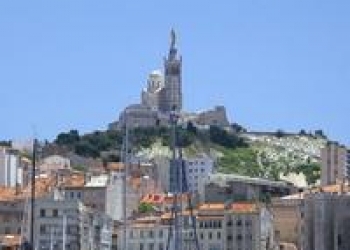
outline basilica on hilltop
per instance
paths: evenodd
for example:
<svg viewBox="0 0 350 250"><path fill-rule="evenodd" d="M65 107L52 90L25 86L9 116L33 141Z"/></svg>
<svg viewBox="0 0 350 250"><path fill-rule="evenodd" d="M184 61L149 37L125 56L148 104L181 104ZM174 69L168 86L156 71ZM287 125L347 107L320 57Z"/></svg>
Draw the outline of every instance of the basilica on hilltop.
<svg viewBox="0 0 350 250"><path fill-rule="evenodd" d="M223 127L230 126L226 114L225 106L218 106L211 110L195 113L190 113L183 111L182 76L182 57L178 54L177 45L177 41L175 31L171 29L170 38L170 46L168 54L164 59L164 70L154 70L149 74L146 87L141 91L141 102L138 104L132 104L128 106L120 113L119 120L110 124L109 129L120 129L127 124L129 128L141 127L164 126L168 126L170 112L176 112L180 119L178 120L182 123L192 122L196 127L207 127L213 125Z"/></svg>

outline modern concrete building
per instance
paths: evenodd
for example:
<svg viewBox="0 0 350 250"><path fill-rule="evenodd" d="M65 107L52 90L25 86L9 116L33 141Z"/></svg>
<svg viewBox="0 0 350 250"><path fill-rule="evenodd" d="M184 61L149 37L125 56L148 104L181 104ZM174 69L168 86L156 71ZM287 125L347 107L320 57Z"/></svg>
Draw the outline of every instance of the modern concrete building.
<svg viewBox="0 0 350 250"><path fill-rule="evenodd" d="M265 179L259 178L254 178L232 174L222 174L217 173L209 175L209 178L204 185L204 189L200 191L201 200L205 202L218 202L237 201L254 200L256 201L261 200L287 195L296 192L296 188L292 185L286 182L282 181L273 181Z"/></svg>
<svg viewBox="0 0 350 250"><path fill-rule="evenodd" d="M10 187L14 187L18 184L22 185L22 170L20 166L20 159L19 152L10 148L2 147L0 147L0 186Z"/></svg>
<svg viewBox="0 0 350 250"><path fill-rule="evenodd" d="M197 193L204 188L202 187L209 178L209 175L213 173L214 164L214 160L207 156L203 155L204 156L193 157L195 158L189 158L185 159L185 165L186 175L188 186L188 190L193 193Z"/></svg>
<svg viewBox="0 0 350 250"><path fill-rule="evenodd" d="M345 250L350 249L350 196L347 194L322 193L305 195L305 200L302 212L302 230L301 234L302 250Z"/></svg>
<svg viewBox="0 0 350 250"><path fill-rule="evenodd" d="M321 185L330 185L341 182L348 178L348 172L347 153L346 146L340 145L336 142L328 142L325 148L322 149L321 154L321 162L322 166L321 175Z"/></svg>

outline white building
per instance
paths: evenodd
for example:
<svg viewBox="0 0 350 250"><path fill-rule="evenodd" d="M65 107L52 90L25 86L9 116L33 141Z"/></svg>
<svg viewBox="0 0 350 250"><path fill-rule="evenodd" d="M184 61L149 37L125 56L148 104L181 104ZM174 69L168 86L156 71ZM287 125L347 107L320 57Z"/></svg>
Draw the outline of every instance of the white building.
<svg viewBox="0 0 350 250"><path fill-rule="evenodd" d="M209 178L209 175L213 173L214 164L214 160L212 158L205 156L198 156L200 157L193 158L189 158L185 160L186 169L186 173L189 191L196 193L203 189L202 187Z"/></svg>
<svg viewBox="0 0 350 250"><path fill-rule="evenodd" d="M53 192L52 194L37 200L36 204L35 215L36 216L34 233L36 241L35 243L36 249L43 249L47 250L52 249L63 249L64 244L66 250L77 250L84 249L89 250L96 249L107 250L111 249L113 225L111 218L102 213L85 206L78 200L66 200L60 192Z"/></svg>
<svg viewBox="0 0 350 250"><path fill-rule="evenodd" d="M10 187L14 187L18 184L22 184L22 171L20 165L20 157L18 151L8 148L0 148L0 186Z"/></svg>
<svg viewBox="0 0 350 250"><path fill-rule="evenodd" d="M39 167L39 169L40 173L44 173L48 174L55 173L61 170L67 170L71 169L70 165L70 160L67 158L57 155L52 155L43 159Z"/></svg>
<svg viewBox="0 0 350 250"><path fill-rule="evenodd" d="M142 90L141 98L142 104L147 106L151 108L153 110L159 110L160 100L160 96L164 87L164 78L161 71L159 70L155 70L151 72L147 81L147 88Z"/></svg>
<svg viewBox="0 0 350 250"><path fill-rule="evenodd" d="M106 213L115 221L122 221L124 218L124 180L123 175L124 174L112 171L111 175L111 179L106 192ZM140 194L134 188L131 184L131 179L128 177L126 187L126 215L127 217L131 216L133 211L138 207L138 202L140 198Z"/></svg>

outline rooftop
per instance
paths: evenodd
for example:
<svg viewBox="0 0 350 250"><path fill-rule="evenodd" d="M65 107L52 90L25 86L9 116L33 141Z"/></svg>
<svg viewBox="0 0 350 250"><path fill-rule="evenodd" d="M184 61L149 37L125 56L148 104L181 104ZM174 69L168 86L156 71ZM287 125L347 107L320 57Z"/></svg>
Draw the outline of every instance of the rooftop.
<svg viewBox="0 0 350 250"><path fill-rule="evenodd" d="M234 174L229 174L215 173L217 174L213 174L209 175L209 183L216 183L220 185L225 185L227 181L228 182L231 181L242 182L251 184L264 185L272 186L276 186L280 187L283 186L287 187L289 183L282 181L276 181L260 178L256 178L245 176L238 175Z"/></svg>
<svg viewBox="0 0 350 250"><path fill-rule="evenodd" d="M3 246L11 247L18 246L21 244L21 236L19 235L12 235L9 234L5 235L0 235L0 245Z"/></svg>
<svg viewBox="0 0 350 250"><path fill-rule="evenodd" d="M253 213L258 211L258 206L254 203L232 203L230 207L231 211L235 213Z"/></svg>
<svg viewBox="0 0 350 250"><path fill-rule="evenodd" d="M224 210L225 208L225 204L221 203L207 203L203 204L199 206L199 210Z"/></svg>

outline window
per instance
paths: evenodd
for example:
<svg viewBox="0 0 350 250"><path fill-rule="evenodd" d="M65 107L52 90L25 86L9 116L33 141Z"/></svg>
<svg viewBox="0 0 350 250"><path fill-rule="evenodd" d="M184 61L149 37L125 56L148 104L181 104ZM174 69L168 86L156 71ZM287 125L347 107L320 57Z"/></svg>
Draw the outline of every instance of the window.
<svg viewBox="0 0 350 250"><path fill-rule="evenodd" d="M149 245L148 249L150 250L154 250L154 243L149 243Z"/></svg>
<svg viewBox="0 0 350 250"><path fill-rule="evenodd" d="M217 232L217 239L220 240L221 238L221 232Z"/></svg>
<svg viewBox="0 0 350 250"><path fill-rule="evenodd" d="M218 227L221 228L222 226L222 225L221 221L218 221Z"/></svg>
<svg viewBox="0 0 350 250"><path fill-rule="evenodd" d="M149 238L154 238L154 234L152 230L150 230L148 234L149 236Z"/></svg>
<svg viewBox="0 0 350 250"><path fill-rule="evenodd" d="M159 250L164 250L164 246L163 243L159 243Z"/></svg>
<svg viewBox="0 0 350 250"><path fill-rule="evenodd" d="M200 239L203 240L204 238L204 237L203 233L200 233Z"/></svg>
<svg viewBox="0 0 350 250"><path fill-rule="evenodd" d="M237 236L237 241L241 241L242 240L242 236L243 235L239 234Z"/></svg>
<svg viewBox="0 0 350 250"><path fill-rule="evenodd" d="M130 231L129 234L129 238L131 238L132 240L133 236L133 231Z"/></svg>
<svg viewBox="0 0 350 250"><path fill-rule="evenodd" d="M242 221L240 220L237 221L237 226L242 226Z"/></svg>
<svg viewBox="0 0 350 250"><path fill-rule="evenodd" d="M53 217L58 217L58 210L57 209L53 209L53 214L52 212Z"/></svg>
<svg viewBox="0 0 350 250"><path fill-rule="evenodd" d="M45 209L41 209L40 212L40 217L45 217L46 216L46 212Z"/></svg>
<svg viewBox="0 0 350 250"><path fill-rule="evenodd" d="M160 230L159 233L158 237L159 235L159 238L163 238L163 230Z"/></svg>
<svg viewBox="0 0 350 250"><path fill-rule="evenodd" d="M208 237L210 241L212 238L212 232L209 232Z"/></svg>
<svg viewBox="0 0 350 250"><path fill-rule="evenodd" d="M140 238L144 238L144 232L142 231L140 231Z"/></svg>
<svg viewBox="0 0 350 250"><path fill-rule="evenodd" d="M45 225L40 225L40 234L45 234L46 230L46 229Z"/></svg>

